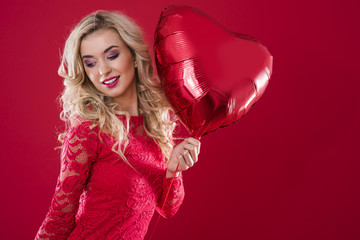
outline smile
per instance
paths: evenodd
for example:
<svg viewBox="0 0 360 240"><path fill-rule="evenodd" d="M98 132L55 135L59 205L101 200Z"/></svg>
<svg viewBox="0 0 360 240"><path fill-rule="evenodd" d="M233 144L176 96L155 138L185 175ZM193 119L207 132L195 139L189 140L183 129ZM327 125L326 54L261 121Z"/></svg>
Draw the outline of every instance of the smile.
<svg viewBox="0 0 360 240"><path fill-rule="evenodd" d="M113 77L105 80L101 82L103 83L101 84L103 84L107 87L110 88L114 87L117 83L120 77L121 76L116 76L118 77Z"/></svg>

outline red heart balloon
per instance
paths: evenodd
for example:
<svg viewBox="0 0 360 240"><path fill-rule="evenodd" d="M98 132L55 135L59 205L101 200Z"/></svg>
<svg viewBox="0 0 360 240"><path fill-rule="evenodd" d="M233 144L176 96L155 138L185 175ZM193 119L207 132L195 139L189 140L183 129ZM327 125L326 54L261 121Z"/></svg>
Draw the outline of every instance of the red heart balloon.
<svg viewBox="0 0 360 240"><path fill-rule="evenodd" d="M166 96L178 116L193 137L198 138L221 127L227 126L244 116L264 92L272 71L272 57L266 48L255 39L249 36L230 32L203 12L187 6L172 6L167 8L162 13L155 34L155 59L159 76Z"/></svg>

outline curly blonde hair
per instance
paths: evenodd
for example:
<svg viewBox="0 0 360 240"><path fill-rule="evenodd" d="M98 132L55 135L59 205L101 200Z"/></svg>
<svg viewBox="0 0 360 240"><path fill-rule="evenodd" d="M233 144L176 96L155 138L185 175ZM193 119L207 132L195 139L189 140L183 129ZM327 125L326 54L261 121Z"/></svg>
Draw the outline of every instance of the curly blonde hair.
<svg viewBox="0 0 360 240"><path fill-rule="evenodd" d="M174 114L164 96L158 77L153 75L153 67L148 45L144 43L141 28L131 19L119 12L98 11L90 14L81 20L79 24L73 29L66 41L60 66L57 73L64 78L64 83L65 87L60 99L60 103L63 109L59 117L68 125L79 117L93 122L92 127L99 126L100 132L105 132L110 134L116 139L116 143L113 145L112 150L120 155L123 160L131 166L124 155L124 151L128 143L129 121L130 113L119 110L117 104L113 102L111 98L98 91L85 73L83 62L80 55L80 45L83 38L90 34L103 29L112 29L116 31L127 46L132 54L137 64L136 73L135 73L139 113L144 119L144 128L148 136L152 138L156 141L167 160L173 147L172 137L173 131L176 126ZM126 115L126 127L121 120L115 115ZM61 142L65 132L58 136Z"/></svg>

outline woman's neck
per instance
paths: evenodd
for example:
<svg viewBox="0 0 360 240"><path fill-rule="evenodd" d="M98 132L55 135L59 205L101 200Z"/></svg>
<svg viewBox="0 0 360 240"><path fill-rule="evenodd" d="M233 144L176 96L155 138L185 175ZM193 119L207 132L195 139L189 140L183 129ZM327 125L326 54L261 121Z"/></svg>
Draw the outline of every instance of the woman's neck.
<svg viewBox="0 0 360 240"><path fill-rule="evenodd" d="M130 86L131 91L126 91L125 94L117 97L112 98L113 101L118 104L118 106L117 110L129 112L130 115L133 116L137 116L139 115L138 102L138 98L137 93L135 80L132 85L133 86Z"/></svg>
<svg viewBox="0 0 360 240"><path fill-rule="evenodd" d="M138 106L138 102L137 97L134 101L130 101L127 103L121 102L121 104L118 103L118 108L117 110L129 112L130 116L138 116L139 114Z"/></svg>
<svg viewBox="0 0 360 240"><path fill-rule="evenodd" d="M129 98L125 99L120 99L122 100L117 99L113 99L115 103L119 104L117 110L121 111L125 111L129 113L131 117L132 116L137 116L139 115L138 102L137 95L134 95L136 96L130 99Z"/></svg>

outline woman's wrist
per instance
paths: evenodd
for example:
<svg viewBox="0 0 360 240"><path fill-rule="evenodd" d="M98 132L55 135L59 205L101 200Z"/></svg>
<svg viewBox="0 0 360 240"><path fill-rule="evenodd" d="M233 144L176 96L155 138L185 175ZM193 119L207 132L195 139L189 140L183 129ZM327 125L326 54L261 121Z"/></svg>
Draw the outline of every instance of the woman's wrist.
<svg viewBox="0 0 360 240"><path fill-rule="evenodd" d="M180 173L181 172L176 172L176 175L175 172L172 172L168 170L166 172L165 178L173 178L175 174L175 177L178 177Z"/></svg>

